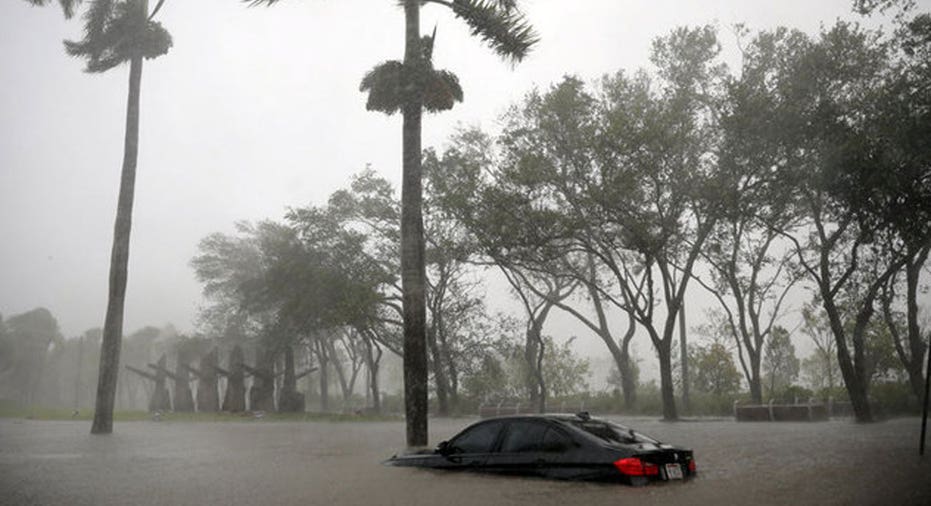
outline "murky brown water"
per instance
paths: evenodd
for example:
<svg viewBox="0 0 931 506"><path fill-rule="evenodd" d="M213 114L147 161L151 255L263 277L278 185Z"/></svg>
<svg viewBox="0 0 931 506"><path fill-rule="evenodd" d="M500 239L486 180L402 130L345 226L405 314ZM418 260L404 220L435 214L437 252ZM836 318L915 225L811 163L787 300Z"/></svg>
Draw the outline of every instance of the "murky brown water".
<svg viewBox="0 0 931 506"><path fill-rule="evenodd" d="M621 420L662 440L695 448L700 476L690 482L652 485L644 488L440 472L382 466L380 462L403 446L404 423L286 423L263 421L240 423L197 423L139 422L118 424L112 437L90 437L88 422L51 422L0 420L0 504L83 505L229 504L244 505L300 504L305 505L585 505L616 504L677 505L800 504L931 505L931 456L917 457L919 420L912 418L859 426L850 422L755 424L716 421L664 423L649 419ZM431 442L445 439L469 423L468 419L431 420Z"/></svg>

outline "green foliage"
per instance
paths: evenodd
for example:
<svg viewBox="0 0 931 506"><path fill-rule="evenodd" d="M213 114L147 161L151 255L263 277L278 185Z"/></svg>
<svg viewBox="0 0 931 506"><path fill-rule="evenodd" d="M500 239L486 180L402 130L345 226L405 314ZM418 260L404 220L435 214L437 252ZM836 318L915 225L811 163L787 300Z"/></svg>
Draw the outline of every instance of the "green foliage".
<svg viewBox="0 0 931 506"><path fill-rule="evenodd" d="M393 60L379 64L365 75L360 84L360 92L369 91L365 109L372 111L378 111L390 115L399 111L406 102L402 96L404 67L402 62Z"/></svg>
<svg viewBox="0 0 931 506"><path fill-rule="evenodd" d="M795 349L788 331L782 327L776 326L773 330L772 335L766 347L763 362L764 377L767 389L767 395L771 397L792 384L798 376L800 365L795 353Z"/></svg>
<svg viewBox="0 0 931 506"><path fill-rule="evenodd" d="M500 358L492 354L485 354L481 359L479 367L471 374L465 376L463 382L464 393L469 397L482 400L491 400L497 398L516 397L516 392L509 391L507 387L510 383L508 376L505 372Z"/></svg>
<svg viewBox="0 0 931 506"><path fill-rule="evenodd" d="M871 386L870 395L874 404L878 406L881 412L885 415L917 415L921 413L921 406L911 390L907 382L882 380L877 382Z"/></svg>
<svg viewBox="0 0 931 506"><path fill-rule="evenodd" d="M551 337L544 337L544 343L543 372L548 394L554 397L570 396L588 390L588 379L591 373L588 359L578 357L571 347L576 338L575 336L558 346Z"/></svg>
<svg viewBox="0 0 931 506"><path fill-rule="evenodd" d="M241 223L237 225L238 236L214 234L202 240L199 246L200 254L191 261L198 279L204 283L204 293L213 303L216 310L205 313L218 317L214 326L222 336L227 328L248 322L252 334L278 340L355 322L369 314L370 308L380 297L374 289L386 279L381 269L359 253L364 239L359 234L343 230L322 210L312 208L292 211L291 226L270 222L262 222L256 225Z"/></svg>
<svg viewBox="0 0 931 506"><path fill-rule="evenodd" d="M401 110L407 104L420 102L428 112L437 112L450 110L456 102L463 102L463 92L457 77L451 72L444 70L435 70L430 66L420 69L416 68L409 70L400 61L388 61L378 65L366 74L360 85L360 91L369 93L366 105L367 110L382 112L390 116ZM410 79L413 84L405 87L405 79Z"/></svg>
<svg viewBox="0 0 931 506"><path fill-rule="evenodd" d="M11 396L24 406L29 405L38 400L40 386L50 350L61 343L63 338L59 331L57 320L46 308L38 308L27 312L12 316L4 323L7 331L0 344L7 352L0 356L0 397Z"/></svg>
<svg viewBox="0 0 931 506"><path fill-rule="evenodd" d="M866 15L872 14L875 11L884 12L893 8L897 8L903 11L908 11L915 7L916 3L915 0L853 0L853 10L861 14Z"/></svg>
<svg viewBox="0 0 931 506"><path fill-rule="evenodd" d="M480 38L500 56L515 61L521 61L539 40L532 27L517 8L517 0L452 0L450 4L433 0L426 0L427 2L440 3L450 5L456 16L463 20L469 25L472 35Z"/></svg>
<svg viewBox="0 0 931 506"><path fill-rule="evenodd" d="M802 309L802 323L801 332L809 337L816 348L811 355L802 360L801 367L802 374L808 386L817 391L824 389L832 390L842 384L842 378L837 358L835 340L825 314L814 302L805 305Z"/></svg>
<svg viewBox="0 0 931 506"><path fill-rule="evenodd" d="M75 9L81 2L81 0L57 0L66 18L71 18L74 14ZM54 0L26 0L26 2L36 6L44 6L54 2Z"/></svg>
<svg viewBox="0 0 931 506"><path fill-rule="evenodd" d="M436 35L434 30L433 36L421 38L422 58L413 64L407 64L394 60L381 63L365 75L360 85L360 91L369 92L366 106L367 110L382 112L391 116L408 105L420 105L429 112L439 112L451 109L455 103L463 101L463 92L456 75L446 70L434 70L432 60L433 46Z"/></svg>
<svg viewBox="0 0 931 506"><path fill-rule="evenodd" d="M796 402L801 403L808 402L809 399L813 399L815 395L813 391L807 388L797 385L786 385L771 393L770 398L779 404L792 404Z"/></svg>
<svg viewBox="0 0 931 506"><path fill-rule="evenodd" d="M483 402L507 402L526 401L529 397L526 380L527 368L523 347L515 328L512 337L502 339L480 359L480 366L465 378L463 384L466 394ZM544 378L549 394L554 398L578 395L587 390L590 373L590 365L588 360L577 356L572 349L572 339L558 346L551 336L545 336L544 341L543 370Z"/></svg>
<svg viewBox="0 0 931 506"><path fill-rule="evenodd" d="M689 364L692 368L692 384L696 390L719 397L732 396L740 390L741 374L737 369L732 354L722 342L712 342L704 346L692 342L689 348Z"/></svg>

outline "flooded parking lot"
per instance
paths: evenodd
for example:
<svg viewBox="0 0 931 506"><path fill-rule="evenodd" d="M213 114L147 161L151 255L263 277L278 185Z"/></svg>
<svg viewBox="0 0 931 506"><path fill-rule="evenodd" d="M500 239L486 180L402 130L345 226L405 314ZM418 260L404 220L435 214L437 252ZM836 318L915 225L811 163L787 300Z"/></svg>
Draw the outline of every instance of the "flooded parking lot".
<svg viewBox="0 0 931 506"><path fill-rule="evenodd" d="M117 424L113 436L90 436L87 422L49 422L0 419L0 504L135 505L182 504L426 505L709 504L860 504L931 505L931 454L919 459L917 445L920 421L912 417L862 426L844 420L819 423L737 423L730 421L702 421L666 423L651 419L616 418L662 440L694 448L700 475L696 480L633 488L625 486L451 473L384 466L379 463L403 447L404 422L316 423L257 421L238 423L129 422ZM445 440L473 420L469 419L435 419L431 421L431 442Z"/></svg>

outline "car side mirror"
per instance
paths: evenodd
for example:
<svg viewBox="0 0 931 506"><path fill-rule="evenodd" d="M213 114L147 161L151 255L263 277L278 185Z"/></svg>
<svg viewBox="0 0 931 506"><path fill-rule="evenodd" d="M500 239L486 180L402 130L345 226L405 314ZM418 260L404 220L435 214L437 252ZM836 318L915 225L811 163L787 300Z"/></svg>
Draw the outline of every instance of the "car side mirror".
<svg viewBox="0 0 931 506"><path fill-rule="evenodd" d="M449 445L448 441L441 441L438 445L435 452L441 455L447 455L451 453L451 449Z"/></svg>

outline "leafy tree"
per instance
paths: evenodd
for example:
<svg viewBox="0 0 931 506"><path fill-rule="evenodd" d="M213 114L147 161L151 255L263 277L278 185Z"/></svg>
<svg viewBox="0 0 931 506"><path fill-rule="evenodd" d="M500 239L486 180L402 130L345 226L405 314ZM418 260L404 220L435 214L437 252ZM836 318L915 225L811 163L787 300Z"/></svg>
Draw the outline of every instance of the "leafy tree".
<svg viewBox="0 0 931 506"><path fill-rule="evenodd" d="M38 401L38 391L44 373L48 354L53 345L59 346L63 339L59 331L58 322L46 308L38 308L27 312L12 316L6 321L7 333L6 341L10 354L4 356L5 365L0 370L0 378L13 392L18 402L24 407L34 404Z"/></svg>
<svg viewBox="0 0 931 506"><path fill-rule="evenodd" d="M741 375L737 369L731 352L722 342L714 341L704 346L695 343L690 347L689 360L694 369L694 385L697 390L719 397L727 396L736 394L740 390Z"/></svg>
<svg viewBox="0 0 931 506"><path fill-rule="evenodd" d="M772 397L778 392L791 385L798 377L800 365L799 360L796 355L794 346L791 340L790 334L786 329L776 326L773 330L772 335L766 347L765 352L763 366L764 375L768 384L768 395Z"/></svg>
<svg viewBox="0 0 931 506"><path fill-rule="evenodd" d="M588 390L588 380L590 373L590 364L587 359L578 357L573 351L572 345L576 338L572 337L560 345L556 344L552 337L548 336L545 339L545 350L543 364L543 370L546 377L546 383L549 394L555 397L561 397L570 396Z"/></svg>
<svg viewBox="0 0 931 506"><path fill-rule="evenodd" d="M853 0L853 10L864 15L869 15L877 11L884 12L890 9L900 9L900 15L914 8L916 3L915 0Z"/></svg>
<svg viewBox="0 0 931 506"><path fill-rule="evenodd" d="M813 353L802 361L801 370L808 379L808 384L818 391L826 390L832 393L840 380L840 373L836 355L836 345L830 326L824 313L816 304L808 304L802 308L802 324L801 331L810 338L815 347Z"/></svg>
<svg viewBox="0 0 931 506"><path fill-rule="evenodd" d="M463 346L470 346L469 322L481 318L484 308L481 298L472 294L478 282L471 278L472 271L468 262L474 251L464 230L431 201L435 198L435 190L428 177L425 186L425 208L429 211L426 215L425 226L427 282L427 341L440 415L446 415L456 405L458 385L457 358ZM343 226L366 232L366 253L387 272L395 273L398 269L397 253L400 235L400 208L394 189L390 183L369 168L354 177L350 188L336 192L330 197L330 204ZM399 284L385 285L385 310L398 316L391 323L400 322L403 312L400 306L401 288Z"/></svg>
<svg viewBox="0 0 931 506"><path fill-rule="evenodd" d="M885 85L877 90L870 122L866 122L863 135L869 148L860 151L854 159L859 169L852 184L868 184L873 188L866 198L857 199L859 221L887 230L887 241L904 245L904 265L901 273L894 273L883 288L880 297L883 317L892 336L897 354L908 375L913 393L920 398L924 389L922 372L926 347L919 323L918 295L921 272L931 252L931 147L921 140L931 135L931 89L927 85L931 72L931 14L924 13L899 27L892 42L895 50Z"/></svg>
<svg viewBox="0 0 931 506"><path fill-rule="evenodd" d="M67 54L86 60L86 72L102 73L129 62L129 86L123 163L112 247L107 311L104 326L94 419L91 430L95 435L112 433L112 421L118 376L129 248L138 148L140 86L143 60L156 58L167 53L172 44L170 34L153 18L163 4L163 0L150 13L148 0L97 0L90 3L84 15L85 23L84 38L79 41L65 41ZM58 0L66 17L70 18L80 4L81 0ZM51 0L26 0L35 5L47 5Z"/></svg>
<svg viewBox="0 0 931 506"><path fill-rule="evenodd" d="M529 261L527 252L535 246L544 249L545 232L551 230L553 214L546 210L537 214L530 204L531 196L522 193L523 189L505 182L506 175L502 174L498 180L488 180L486 169L494 167L491 157L490 139L479 131L464 131L454 140L455 145L439 158L428 152L426 163L431 185L436 189L437 205L471 236L463 242L479 254L476 263L497 268L508 282L523 308L525 317L524 361L525 389L531 404L541 412L545 411L547 393L544 373L542 368L545 345L543 341L543 327L553 308L563 303L576 287L578 283L560 269L557 262L537 257Z"/></svg>
<svg viewBox="0 0 931 506"><path fill-rule="evenodd" d="M737 355L754 402L762 403L761 364L764 345L783 309L786 296L799 279L792 265L792 252L778 230L791 230L798 220L789 206L788 196L774 191L768 183L773 167L783 163L783 150L777 133L781 127L778 115L769 114L776 96L774 92L782 60L801 43L802 33L781 29L757 34L742 51L743 58L741 74L728 80L725 111L721 120L722 144L719 155L722 172L720 196L726 208L701 255L711 268L711 283L706 283L700 278L695 279L715 297L723 314L725 327L737 347Z"/></svg>
<svg viewBox="0 0 931 506"><path fill-rule="evenodd" d="M466 206L464 220L481 221L501 257L505 252L517 263L540 272L558 272L599 291L598 301L608 301L631 317L648 333L659 355L665 419L677 419L672 380L672 346L684 296L699 254L715 223L719 199L713 198L717 171L713 154L718 135L714 117L724 69L715 62L719 49L713 28L681 29L655 42L653 58L659 78L655 81L644 71L630 78L621 73L605 79L596 98L579 79L568 77L545 93L532 92L505 116L505 128L498 140L499 154L480 134L468 133L462 137L469 143L445 154L454 176L448 184ZM598 261L594 277L585 263L586 257ZM655 309L663 304L666 316L658 316ZM493 174L493 181L482 180L482 172ZM481 195L481 201L468 208L475 195ZM455 177L457 171L479 176Z"/></svg>
<svg viewBox="0 0 931 506"><path fill-rule="evenodd" d="M504 386L508 385L508 379L500 358L490 353L482 354L479 365L474 372L468 372L464 375L463 386L465 394L483 403L490 402L499 396L506 397L513 397L517 395L509 392L502 392Z"/></svg>
<svg viewBox="0 0 931 506"><path fill-rule="evenodd" d="M529 398L533 385L526 382L528 363L524 358L525 348L519 335L519 325L513 319L509 324L504 320L505 335L488 349L481 358L476 369L466 376L464 383L466 393L484 403L506 401ZM550 335L541 338L543 345L543 356L541 369L549 393L554 396L567 396L576 394L587 389L590 367L588 360L577 356L572 350L573 338L558 346Z"/></svg>
<svg viewBox="0 0 931 506"><path fill-rule="evenodd" d="M867 354L869 346L869 327L880 290L907 261L906 248L894 239L885 216L896 207L887 205L897 199L883 191L884 187L870 182L880 176L868 132L877 90L882 90L889 58L889 46L878 33L864 31L841 22L821 34L817 40L807 41L786 59L785 73L778 91L779 106L774 112L788 119L784 130L787 165L774 168L778 186L792 188L797 196L792 206L806 222L798 235L783 234L791 242L802 273L812 282L825 310L836 344L839 365L857 420L872 421L868 398L870 374Z"/></svg>
<svg viewBox="0 0 931 506"><path fill-rule="evenodd" d="M881 299L883 321L894 348L897 358L907 374L911 390L917 399L921 399L924 391L924 376L922 372L924 359L927 347L922 338L922 331L918 322L917 290L918 272L925 259L919 258L920 262L909 262L906 266L906 283L909 294L906 303L905 315L893 309L893 302L896 298L897 276L891 277L887 286L883 288ZM910 295L914 293L915 299Z"/></svg>

